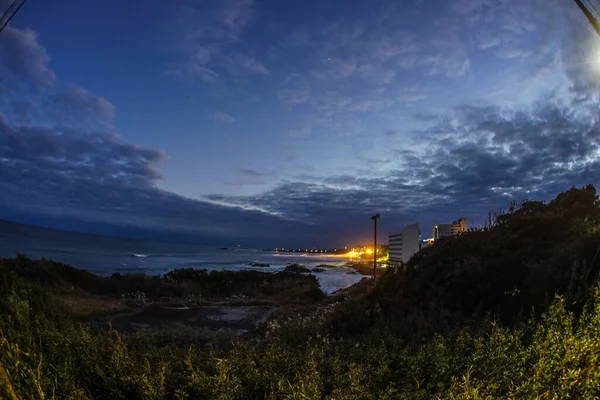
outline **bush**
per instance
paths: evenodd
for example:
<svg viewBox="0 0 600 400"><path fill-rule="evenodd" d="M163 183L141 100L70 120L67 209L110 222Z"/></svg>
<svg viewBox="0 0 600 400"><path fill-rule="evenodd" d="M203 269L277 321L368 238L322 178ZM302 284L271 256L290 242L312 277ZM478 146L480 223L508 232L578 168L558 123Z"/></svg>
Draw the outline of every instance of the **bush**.
<svg viewBox="0 0 600 400"><path fill-rule="evenodd" d="M297 301L304 302L308 299L315 298L314 293L318 288L318 281L313 277L289 272L271 273L251 270L233 271L226 270L209 272L204 269L196 269L190 268L173 270L164 275L128 274L115 273L108 277L97 276L87 271L75 268L63 263L45 259L33 260L22 255L14 259L0 259L0 275L18 279L29 284L41 285L52 290L73 292L77 290L92 294L122 298L128 301L142 293L145 301L159 301L166 298L219 298L236 296L256 297L260 296L275 297L290 297L288 291L295 293ZM307 292L306 300L302 298L301 292Z"/></svg>

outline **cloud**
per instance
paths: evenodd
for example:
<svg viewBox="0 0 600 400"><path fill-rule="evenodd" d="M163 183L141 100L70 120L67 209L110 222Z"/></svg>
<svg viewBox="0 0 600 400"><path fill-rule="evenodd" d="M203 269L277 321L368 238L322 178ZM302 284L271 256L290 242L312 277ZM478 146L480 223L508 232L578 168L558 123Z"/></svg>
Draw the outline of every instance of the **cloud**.
<svg viewBox="0 0 600 400"><path fill-rule="evenodd" d="M277 229L292 229L288 222L251 205L228 205L188 198L155 187L161 176L156 167L167 157L162 151L140 147L123 141L117 134L108 132L88 133L80 130L14 126L2 116L0 120L0 190L3 194L0 209L32 215L42 215L91 223L102 223L117 226L130 226L164 232L183 233L208 236L216 240L227 240L257 238L264 240L275 239ZM261 173L247 169L246 173L254 175Z"/></svg>
<svg viewBox="0 0 600 400"><path fill-rule="evenodd" d="M247 26L252 17L253 9L252 9L254 1L252 0L227 0L225 2L226 6L221 9L219 15L221 24L227 28L231 33L238 33Z"/></svg>
<svg viewBox="0 0 600 400"><path fill-rule="evenodd" d="M235 118L224 112L218 111L213 114L213 119L218 122L224 124L230 124L234 122L235 122Z"/></svg>
<svg viewBox="0 0 600 400"><path fill-rule="evenodd" d="M199 44L195 48L186 50L184 59L172 69L167 72L170 74L186 78L192 78L199 77L207 82L216 82L220 75L214 70L208 67L208 65L212 60L211 50Z"/></svg>
<svg viewBox="0 0 600 400"><path fill-rule="evenodd" d="M75 122L79 123L86 121L92 124L100 124L112 122L115 112L115 107L106 99L89 92L85 89L72 84L67 84L56 92L50 95L45 106L49 118L55 121L68 124Z"/></svg>
<svg viewBox="0 0 600 400"><path fill-rule="evenodd" d="M554 42L561 37L562 31L566 25L565 14L570 14L569 8L573 11L577 7L565 7L566 3L552 0L534 0L526 2L522 2L511 0L501 2L473 0L463 0L448 3L449 19L444 23L459 27L458 31L464 36L469 35L478 49L492 53L501 59L520 59L535 56L542 56L548 43ZM536 48L535 52L531 51L532 46Z"/></svg>
<svg viewBox="0 0 600 400"><path fill-rule="evenodd" d="M450 27L444 30L440 29L440 32L430 40L431 47L428 47L427 53L420 54L419 58L416 62L416 66L424 67L428 75L443 75L449 78L454 78L462 76L469 72L471 65L470 57L466 46L459 36L454 33Z"/></svg>
<svg viewBox="0 0 600 400"><path fill-rule="evenodd" d="M36 104L32 100L28 99L18 100L13 101L11 105L14 115L21 120L28 120L33 114L36 108Z"/></svg>
<svg viewBox="0 0 600 400"><path fill-rule="evenodd" d="M415 103L426 99L427 95L424 93L424 89L419 85L412 84L414 85L408 85L404 87L397 89L397 100L402 103L405 104Z"/></svg>
<svg viewBox="0 0 600 400"><path fill-rule="evenodd" d="M402 70L409 70L428 76L437 75L454 78L467 74L471 66L470 58L464 42L455 32L456 23L449 24L446 20L438 20L433 17L427 22L432 26L416 33L415 31L405 31L398 28L398 20L404 21L408 12L403 9L392 10L397 14L395 20L387 17L374 19L387 22L366 24L360 21L331 24L322 31L322 39L325 43L317 52L320 64L310 72L314 78L326 80L340 80L354 78L359 78L371 84L382 85L391 85ZM390 12L387 8L382 13Z"/></svg>
<svg viewBox="0 0 600 400"><path fill-rule="evenodd" d="M74 84L65 84L58 81L53 71L48 68L49 57L44 47L38 42L36 34L32 30L7 27L0 36L0 98L11 106L3 110L4 114L21 123L51 125L60 124L91 127L109 127L114 117L114 107L108 100Z"/></svg>
<svg viewBox="0 0 600 400"><path fill-rule="evenodd" d="M267 174L262 173L251 169L245 168L238 168L238 171L244 175L244 176L251 177L261 178L266 176Z"/></svg>
<svg viewBox="0 0 600 400"><path fill-rule="evenodd" d="M573 108L571 103L551 99L526 109L509 110L494 107L466 106L456 108L451 116L438 116L431 128L415 132L415 136L427 140L428 147L419 151L402 151L396 161L386 172L373 175L334 175L326 177L304 177L302 181L288 181L260 195L239 197L213 195L213 197L234 204L238 203L251 204L291 218L311 221L318 226L337 226L341 231L350 225L365 218L373 211L382 211L390 221L407 222L417 220L431 224L462 215L477 220L488 210L504 206L511 199L536 198L547 199L573 185L600 184L597 172L600 167L600 115L596 102L591 101L583 108ZM390 130L388 135L391 145L404 143L407 139ZM382 158L381 163L390 162Z"/></svg>
<svg viewBox="0 0 600 400"><path fill-rule="evenodd" d="M311 35L308 31L307 26L298 26L289 34L283 37L281 41L280 40L280 45L285 48L294 48L307 45L311 42Z"/></svg>
<svg viewBox="0 0 600 400"><path fill-rule="evenodd" d="M405 58L418 50L419 39L407 32L401 31L395 25L392 29L367 23L369 17L365 16L365 20L347 20L341 19L326 26L320 31L311 58L310 74L314 79L337 81L351 79L357 79L369 84L386 85L394 82L400 59Z"/></svg>
<svg viewBox="0 0 600 400"><path fill-rule="evenodd" d="M499 37L491 37L486 34L481 34L478 39L477 43L477 47L481 50L486 50L500 45L501 41Z"/></svg>
<svg viewBox="0 0 600 400"><path fill-rule="evenodd" d="M224 70L233 77L250 74L261 75L268 75L269 71L256 57L246 43L242 40L241 35L248 27L255 17L256 11L253 0L230 0L226 1L211 1L203 2L200 7L185 6L179 7L178 15L174 19L174 23L179 29L174 39L178 60L168 71L169 74L190 79L194 79L198 77L207 82L217 82L224 77Z"/></svg>
<svg viewBox="0 0 600 400"><path fill-rule="evenodd" d="M248 72L260 75L268 75L269 71L262 63L258 62L254 56L250 54L241 53L237 53L229 57L228 67L232 74L238 73L240 69Z"/></svg>
<svg viewBox="0 0 600 400"><path fill-rule="evenodd" d="M503 48L495 51L495 55L499 58L504 59L518 59L527 57L533 54L532 51L515 48Z"/></svg>
<svg viewBox="0 0 600 400"><path fill-rule="evenodd" d="M461 15L466 15L481 12L485 7L489 7L491 3L490 1L480 0L456 0L448 4L448 8L451 13L455 13Z"/></svg>
<svg viewBox="0 0 600 400"><path fill-rule="evenodd" d="M337 47L346 45L359 39L365 32L367 28L365 22L358 20L349 20L339 19L327 25L321 30L321 35L329 38L333 46Z"/></svg>
<svg viewBox="0 0 600 400"><path fill-rule="evenodd" d="M306 123L301 126L295 129L292 129L286 132L286 136L289 138L293 139L297 139L306 138L310 136L313 128L313 124L311 123Z"/></svg>
<svg viewBox="0 0 600 400"><path fill-rule="evenodd" d="M118 181L120 185L127 183L135 183L136 185L151 186L161 177L155 167L165 159L164 152L143 148L123 142L116 133L106 132L87 133L83 131L67 128L54 129L36 126L11 126L4 116L0 122L0 142L2 150L1 156L5 165L31 170L50 170L67 177L79 176L96 181Z"/></svg>
<svg viewBox="0 0 600 400"><path fill-rule="evenodd" d="M139 146L125 141L110 127L116 109L108 100L74 84L62 84L47 66L49 58L33 31L7 28L0 37L0 69L3 75L0 103L5 106L6 113L0 115L0 218L10 219L16 216L34 223L43 220L80 230L113 227L109 232L136 232L156 232L155 238L171 238L181 234L194 238L223 242L238 239L247 243L280 239L279 228L298 233L299 238L308 239L308 232L303 226L251 205L233 205L190 198L162 190L157 185L162 178L159 167L166 158L164 151ZM245 23L241 13L222 14L223 22L233 32ZM232 117L222 112L214 115L223 122L232 122ZM247 169L242 171L259 179L263 178L258 171Z"/></svg>
<svg viewBox="0 0 600 400"><path fill-rule="evenodd" d="M300 87L298 88L288 88L282 89L278 92L279 96L285 103L291 107L307 102L310 98L310 89L307 87Z"/></svg>
<svg viewBox="0 0 600 400"><path fill-rule="evenodd" d="M369 90L356 94L347 94L334 91L323 92L320 97L314 99L314 105L323 115L335 119L339 119L345 114L352 114L358 112L375 112L384 110L393 105L397 101L389 94L384 91L375 89L377 90Z"/></svg>
<svg viewBox="0 0 600 400"><path fill-rule="evenodd" d="M0 37L0 57L1 63L0 92L10 91L25 88L36 92L53 84L55 80L55 74L47 67L50 59L45 50L37 41L37 36L32 30L26 29L18 29L7 26Z"/></svg>

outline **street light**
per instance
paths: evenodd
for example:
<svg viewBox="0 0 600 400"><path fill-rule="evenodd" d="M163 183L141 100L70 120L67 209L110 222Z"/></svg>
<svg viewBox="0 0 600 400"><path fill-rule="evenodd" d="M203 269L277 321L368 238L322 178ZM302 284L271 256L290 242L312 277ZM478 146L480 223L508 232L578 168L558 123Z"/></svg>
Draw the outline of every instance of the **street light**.
<svg viewBox="0 0 600 400"><path fill-rule="evenodd" d="M374 265L373 274L374 280L376 277L376 272L377 252L377 221L380 217L380 214L376 214L371 217L371 218L374 222L374 246L373 251L374 257L373 261Z"/></svg>

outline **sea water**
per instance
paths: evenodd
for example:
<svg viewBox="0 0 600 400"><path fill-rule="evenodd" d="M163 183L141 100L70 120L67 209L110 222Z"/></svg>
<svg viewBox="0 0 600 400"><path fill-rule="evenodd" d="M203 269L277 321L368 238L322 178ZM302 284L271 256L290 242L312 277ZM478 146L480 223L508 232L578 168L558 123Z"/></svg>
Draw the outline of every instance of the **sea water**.
<svg viewBox="0 0 600 400"><path fill-rule="evenodd" d="M342 256L327 255L312 253L278 253L270 251L234 247L225 249L221 247L146 241L62 231L5 222L0 222L0 257L13 257L18 252L33 258L43 257L64 262L100 275L109 275L115 272L132 273L162 274L177 268L193 268L211 270L236 270L249 269L270 272L282 271L288 263L296 263L312 267L322 264L335 265L339 268L329 268L324 272L313 274L318 278L321 289L327 293L349 286L361 280L364 276L348 274L352 269L342 267L349 259ZM248 263L267 263L270 267L250 267Z"/></svg>

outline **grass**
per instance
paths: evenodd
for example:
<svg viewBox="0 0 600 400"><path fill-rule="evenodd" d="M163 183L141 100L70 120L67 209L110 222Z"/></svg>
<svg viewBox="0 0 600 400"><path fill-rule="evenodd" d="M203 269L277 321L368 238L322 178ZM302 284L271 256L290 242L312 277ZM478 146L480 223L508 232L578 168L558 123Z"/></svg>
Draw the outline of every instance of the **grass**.
<svg viewBox="0 0 600 400"><path fill-rule="evenodd" d="M3 309L0 349L0 392L4 398L98 398L153 399L171 398L192 399L304 398L311 399L393 399L594 398L600 389L600 353L597 347L600 325L600 312L598 291L580 317L566 310L563 300L557 298L538 323L532 322L517 329L505 327L487 318L476 326L436 335L422 343L408 343L383 331L374 331L372 337L359 340L328 335L324 330L335 311L282 324L270 324L262 338L226 344L210 343L202 345L155 342L152 337L122 336L115 332L97 332L75 323L53 319L52 313L43 318L35 312L36 302L30 300L42 294L22 293L18 291L8 295L8 308ZM54 312L54 318L65 314ZM47 306L55 306L49 298Z"/></svg>
<svg viewBox="0 0 600 400"><path fill-rule="evenodd" d="M600 207L594 189L589 187L565 192L549 203L525 202L498 216L494 224L458 237L443 240L417 255L402 269L389 268L375 280L369 279L327 298L316 290L314 277L298 274L230 273L182 270L161 277L133 276L98 277L63 264L23 258L0 261L0 397L8 399L448 399L589 399L600 397L600 296L598 254L600 223ZM114 299L136 302L143 292L146 302L195 296L222 302L241 297L270 299L284 304L256 334L244 339L225 339L217 334L201 340L167 339L163 336L93 330L75 317L112 308ZM88 299L104 298L96 307Z"/></svg>

